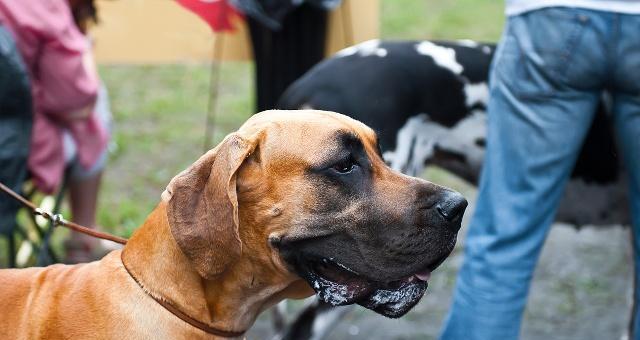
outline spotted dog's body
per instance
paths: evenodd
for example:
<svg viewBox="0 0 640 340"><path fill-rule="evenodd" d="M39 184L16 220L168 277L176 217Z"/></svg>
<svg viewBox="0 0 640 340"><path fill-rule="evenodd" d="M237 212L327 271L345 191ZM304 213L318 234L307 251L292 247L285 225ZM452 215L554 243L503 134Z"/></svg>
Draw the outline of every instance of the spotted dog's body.
<svg viewBox="0 0 640 340"><path fill-rule="evenodd" d="M333 57L317 65L292 85L283 95L279 104L281 108L312 108L339 111L364 122L379 132L385 160L395 169L410 175L420 174L428 164L438 165L473 183L477 183L484 154L484 144L486 132L486 107L489 93L487 84L489 68L496 46L466 40L450 42L408 41L382 41L372 40L340 51ZM558 211L557 220L578 226L627 224L631 221L628 209L626 184L616 150L611 125L607 119L606 100L603 100L586 140Z"/></svg>

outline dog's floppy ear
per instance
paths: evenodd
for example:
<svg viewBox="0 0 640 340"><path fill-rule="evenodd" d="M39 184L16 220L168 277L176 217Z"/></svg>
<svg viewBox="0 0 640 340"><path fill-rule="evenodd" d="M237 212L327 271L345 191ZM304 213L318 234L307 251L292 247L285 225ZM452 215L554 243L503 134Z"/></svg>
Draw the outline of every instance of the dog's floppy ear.
<svg viewBox="0 0 640 340"><path fill-rule="evenodd" d="M201 276L207 279L213 279L239 258L242 250L242 246L238 231L238 203L236 189L236 172L257 144L257 138L246 140L236 134L231 134L214 149L209 151L188 168L171 180L166 191L170 196L167 207L167 215L172 235L183 253L187 256Z"/></svg>

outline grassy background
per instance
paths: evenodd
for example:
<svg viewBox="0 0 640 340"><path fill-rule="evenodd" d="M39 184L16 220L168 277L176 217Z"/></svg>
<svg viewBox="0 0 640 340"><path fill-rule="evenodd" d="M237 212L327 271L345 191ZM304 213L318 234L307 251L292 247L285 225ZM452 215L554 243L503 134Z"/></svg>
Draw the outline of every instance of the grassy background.
<svg viewBox="0 0 640 340"><path fill-rule="evenodd" d="M98 223L108 230L127 237L144 219L158 201L161 193L171 178L194 161L204 153L205 113L207 109L210 67L206 65L129 66L100 66L102 76L110 91L115 124L111 155L101 191ZM247 63L225 63L221 69L218 109L215 125L215 137L217 141L227 133L235 129L250 115L253 101L251 65Z"/></svg>
<svg viewBox="0 0 640 340"><path fill-rule="evenodd" d="M144 219L158 201L161 192L172 177L190 164L203 153L205 113L207 108L210 73L210 65L183 64L158 66L100 65L100 73L110 92L115 125L111 154L100 197L98 222L104 229L127 237ZM494 42L498 39L503 21L502 2L493 0L381 0L381 39L460 39L467 38ZM237 127L253 113L253 67L251 63L226 62L221 67L220 89L215 134L216 141ZM438 172L432 176L443 177Z"/></svg>
<svg viewBox="0 0 640 340"><path fill-rule="evenodd" d="M381 38L386 39L470 39L482 41L497 41L501 33L504 20L504 1L491 0L381 0Z"/></svg>

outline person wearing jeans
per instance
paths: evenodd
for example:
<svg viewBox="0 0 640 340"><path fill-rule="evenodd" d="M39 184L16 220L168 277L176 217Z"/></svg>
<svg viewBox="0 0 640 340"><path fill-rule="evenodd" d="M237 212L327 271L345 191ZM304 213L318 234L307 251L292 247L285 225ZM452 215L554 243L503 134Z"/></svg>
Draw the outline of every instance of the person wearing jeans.
<svg viewBox="0 0 640 340"><path fill-rule="evenodd" d="M507 0L507 23L493 61L490 79L487 150L480 182L477 208L469 227L463 262L455 287L453 302L441 333L441 339L514 339L518 338L530 283L542 246L551 226L562 194L592 120L603 91L610 93L612 98L612 119L622 160L629 176L635 260L635 281L639 276L640 222L640 2L595 0L555 1ZM638 314L634 310L630 338L640 339ZM639 285L635 285L635 300L639 297Z"/></svg>

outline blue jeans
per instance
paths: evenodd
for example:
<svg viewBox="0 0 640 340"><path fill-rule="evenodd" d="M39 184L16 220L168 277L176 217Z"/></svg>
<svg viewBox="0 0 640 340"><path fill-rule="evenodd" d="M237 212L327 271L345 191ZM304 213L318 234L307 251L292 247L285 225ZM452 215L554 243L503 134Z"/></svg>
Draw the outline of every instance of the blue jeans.
<svg viewBox="0 0 640 340"><path fill-rule="evenodd" d="M640 16L569 8L545 8L509 18L492 66L490 85L487 150L479 188L478 204L467 236L464 261L457 280L453 302L441 335L441 339L518 339L522 317L533 272L565 186L593 117L603 89L611 91L613 100L613 119L619 147L630 177L631 206L634 236L640 229ZM635 236L636 281L638 277L640 241ZM637 312L633 324L640 325Z"/></svg>

